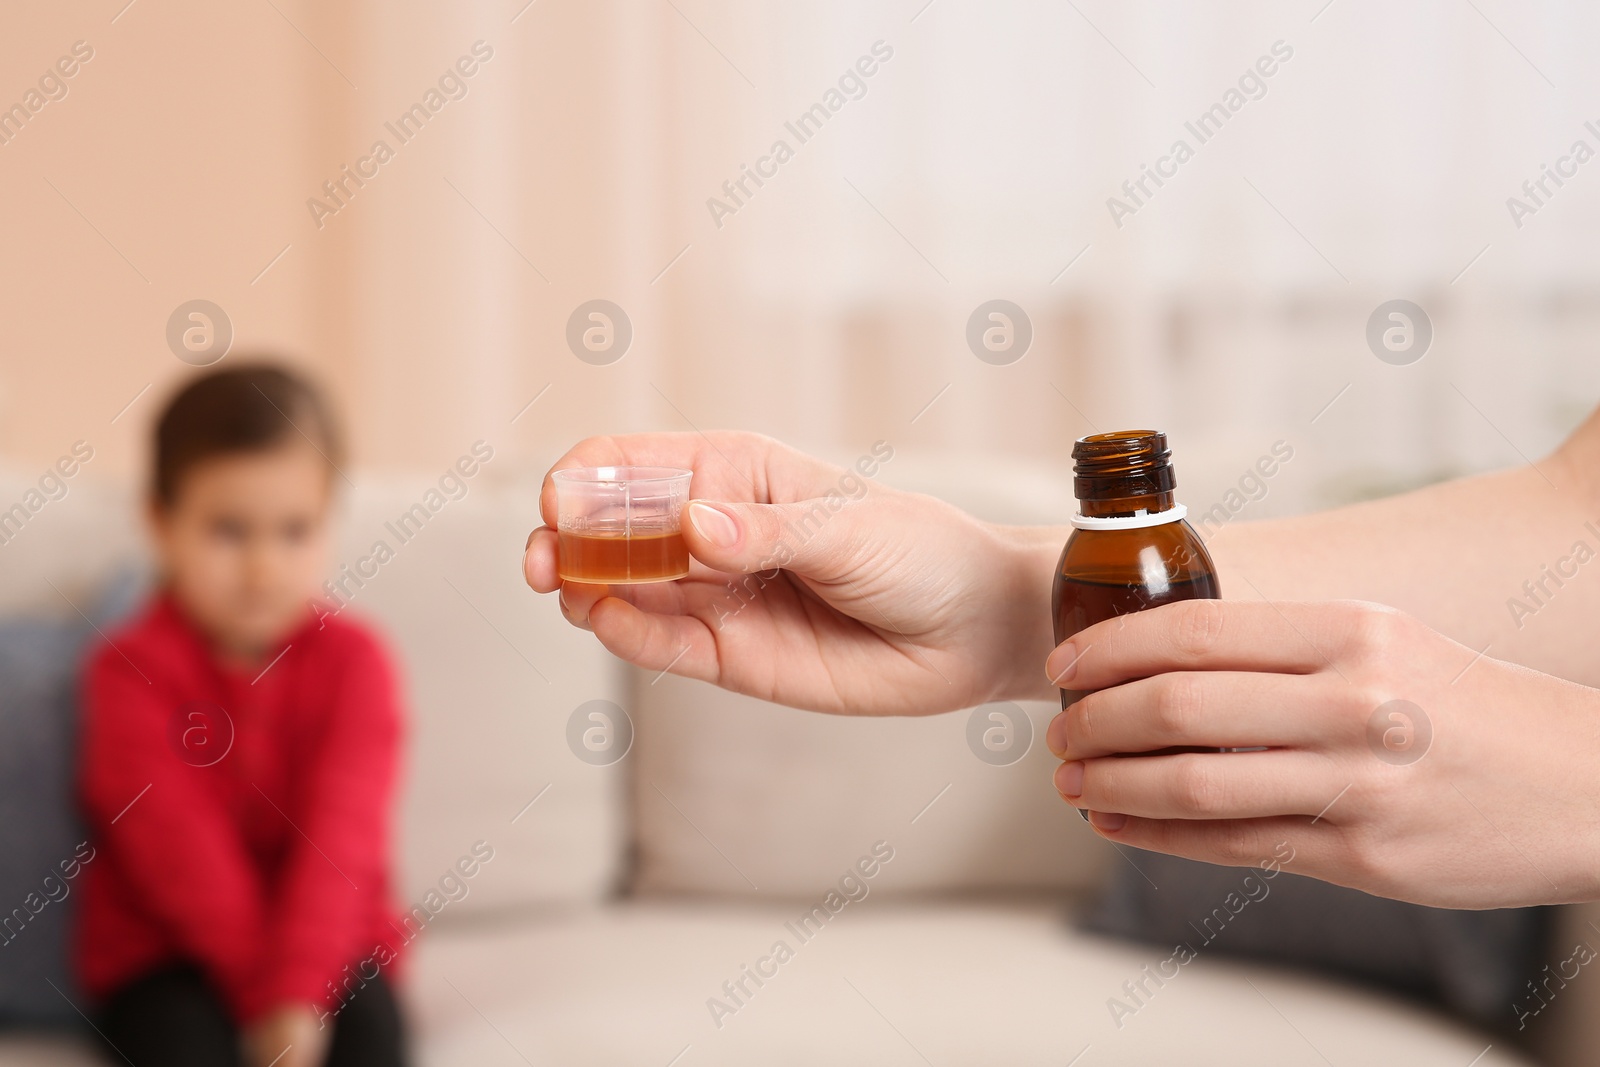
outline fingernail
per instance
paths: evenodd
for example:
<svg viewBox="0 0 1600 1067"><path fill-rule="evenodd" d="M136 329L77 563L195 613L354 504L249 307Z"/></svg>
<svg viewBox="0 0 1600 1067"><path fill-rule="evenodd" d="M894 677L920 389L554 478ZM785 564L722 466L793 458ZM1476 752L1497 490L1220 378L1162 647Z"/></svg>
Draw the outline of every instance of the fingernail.
<svg viewBox="0 0 1600 1067"><path fill-rule="evenodd" d="M1047 658L1046 667L1047 674L1053 684L1065 688L1064 683L1071 680L1076 671L1078 655L1075 645L1070 641L1061 643Z"/></svg>
<svg viewBox="0 0 1600 1067"><path fill-rule="evenodd" d="M1047 745L1051 752L1060 758L1064 758L1066 749L1067 731L1066 713L1062 712L1055 717L1048 726L1046 737Z"/></svg>
<svg viewBox="0 0 1600 1067"><path fill-rule="evenodd" d="M1122 829L1127 822L1128 815L1117 813L1090 812L1089 821L1095 828L1109 832L1114 832Z"/></svg>
<svg viewBox="0 0 1600 1067"><path fill-rule="evenodd" d="M687 508L690 521L696 532L704 539L719 547L730 548L736 546L740 537L739 525L732 515L709 503L698 501L691 501Z"/></svg>
<svg viewBox="0 0 1600 1067"><path fill-rule="evenodd" d="M578 617L574 611L566 596L566 586L564 582L558 589L558 602L564 615L571 624L588 629L588 616Z"/></svg>
<svg viewBox="0 0 1600 1067"><path fill-rule="evenodd" d="M1071 798L1078 798L1082 792L1084 776L1084 766L1082 762L1073 761L1064 763L1055 771L1054 780L1057 790L1064 796Z"/></svg>

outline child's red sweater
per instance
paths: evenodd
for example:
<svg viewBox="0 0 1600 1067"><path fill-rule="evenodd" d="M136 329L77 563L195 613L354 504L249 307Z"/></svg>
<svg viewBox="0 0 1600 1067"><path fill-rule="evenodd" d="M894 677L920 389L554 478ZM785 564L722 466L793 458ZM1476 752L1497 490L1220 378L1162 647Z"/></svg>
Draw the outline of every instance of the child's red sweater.
<svg viewBox="0 0 1600 1067"><path fill-rule="evenodd" d="M99 998L162 965L183 961L197 965L215 984L241 1024L286 1001L334 1009L357 973L371 979L374 966L388 971L403 941L391 919L388 869L391 815L401 734L396 683L387 655L374 635L352 622L312 613L278 646L287 650L269 667L242 672L220 665L171 596L162 595L98 649L87 666L81 749L81 793L97 855L84 867L76 954L85 990Z"/></svg>

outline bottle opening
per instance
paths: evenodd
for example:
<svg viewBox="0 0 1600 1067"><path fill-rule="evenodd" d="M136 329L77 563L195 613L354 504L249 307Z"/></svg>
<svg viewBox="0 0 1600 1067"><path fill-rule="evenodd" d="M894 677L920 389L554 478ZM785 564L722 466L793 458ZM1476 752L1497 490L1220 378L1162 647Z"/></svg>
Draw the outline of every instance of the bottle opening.
<svg viewBox="0 0 1600 1067"><path fill-rule="evenodd" d="M1135 501L1141 498L1154 498L1145 504L1138 504L1127 509L1170 507L1176 481L1166 434L1156 430L1124 430L1086 436L1075 442L1072 455L1075 461L1074 495L1081 501Z"/></svg>

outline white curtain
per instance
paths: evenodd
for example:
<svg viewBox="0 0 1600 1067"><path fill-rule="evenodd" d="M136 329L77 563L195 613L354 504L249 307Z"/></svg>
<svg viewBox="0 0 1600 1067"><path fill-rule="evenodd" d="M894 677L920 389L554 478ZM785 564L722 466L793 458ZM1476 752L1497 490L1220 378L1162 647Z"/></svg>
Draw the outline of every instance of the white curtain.
<svg viewBox="0 0 1600 1067"><path fill-rule="evenodd" d="M1505 203L1580 138L1600 149L1582 106L1598 12L1578 6L1528 8L1502 3L1197 5L1096 3L744 5L681 0L648 11L652 60L632 69L617 106L659 119L665 134L622 154L653 217L633 232L634 292L666 288L671 300L646 300L667 339L654 382L630 381L663 425L746 425L839 451L881 437L915 446L1064 462L1070 438L1090 430L1151 423L1173 431L1191 485L1223 484L1280 438L1296 444L1301 467L1279 506L1306 506L1538 455L1600 398L1600 374L1588 342L1598 314L1593 228L1600 214L1600 161L1584 166L1518 229ZM1033 349L1013 366L987 366L968 352L963 333L971 309L995 296L1018 302L1034 321ZM1435 328L1431 351L1412 367L1381 364L1364 341L1368 313L1396 296L1421 304ZM803 145L787 128L880 40L894 55ZM1106 203L1182 137L1196 151L1118 227ZM795 154L718 226L706 202L783 139ZM1188 127L1265 57L1272 76L1247 80L1245 103L1202 145ZM652 287L648 276L687 243L689 251Z"/></svg>

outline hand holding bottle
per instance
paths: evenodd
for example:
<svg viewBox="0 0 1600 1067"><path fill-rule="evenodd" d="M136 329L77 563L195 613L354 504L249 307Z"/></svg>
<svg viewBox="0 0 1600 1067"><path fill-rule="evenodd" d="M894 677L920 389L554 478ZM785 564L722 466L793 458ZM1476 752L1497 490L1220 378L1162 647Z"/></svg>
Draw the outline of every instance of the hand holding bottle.
<svg viewBox="0 0 1600 1067"><path fill-rule="evenodd" d="M881 444L854 469L837 468L758 434L715 432L594 437L575 446L553 468L629 465L680 467L695 472L682 528L694 560L689 578L659 585L603 586L558 581L554 488L547 476L540 505L546 524L531 533L523 562L526 581L539 593L560 589L561 609L571 622L592 630L609 651L641 667L699 678L740 693L812 710L857 714L929 714L1041 693L1037 665L1048 652L1049 555L1036 551L1039 534L988 525L935 498L889 489L870 480L893 450Z"/></svg>
<svg viewBox="0 0 1600 1067"><path fill-rule="evenodd" d="M1119 843L1221 864L1253 865L1286 840L1295 849L1294 871L1384 896L1442 907L1485 908L1600 898L1600 876L1591 859L1600 853L1600 788L1592 768L1600 715L1600 692L1478 654L1395 610L1361 602L1281 603L1195 600L1122 617L1084 629L1051 653L1045 669L1066 688L1091 691L1054 719L1045 739L1063 762L1054 779L1065 800L1087 811L1100 834ZM1136 755L1187 746L1207 748L1270 746L1267 751Z"/></svg>

